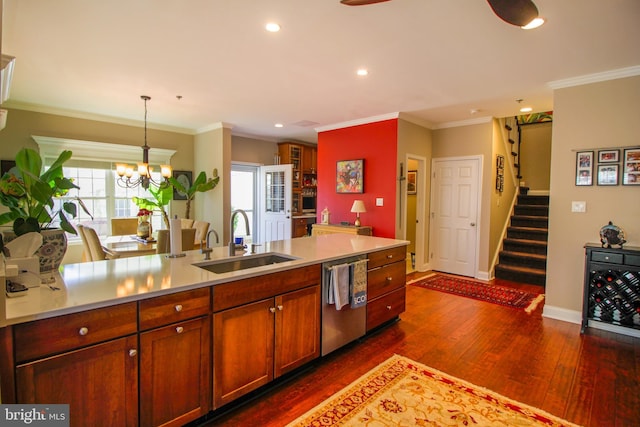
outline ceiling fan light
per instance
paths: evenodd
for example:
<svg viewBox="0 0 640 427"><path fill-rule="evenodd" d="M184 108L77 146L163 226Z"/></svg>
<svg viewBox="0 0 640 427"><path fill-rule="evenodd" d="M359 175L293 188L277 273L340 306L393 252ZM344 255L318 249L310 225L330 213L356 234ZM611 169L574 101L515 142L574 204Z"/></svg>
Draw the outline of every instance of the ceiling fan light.
<svg viewBox="0 0 640 427"><path fill-rule="evenodd" d="M538 9L532 0L487 0L494 13L502 20L510 24L520 27L527 25L533 20L539 16Z"/></svg>
<svg viewBox="0 0 640 427"><path fill-rule="evenodd" d="M545 19L541 17L536 17L530 22L526 25L522 26L521 28L525 30L533 29L537 28L541 26L545 23Z"/></svg>

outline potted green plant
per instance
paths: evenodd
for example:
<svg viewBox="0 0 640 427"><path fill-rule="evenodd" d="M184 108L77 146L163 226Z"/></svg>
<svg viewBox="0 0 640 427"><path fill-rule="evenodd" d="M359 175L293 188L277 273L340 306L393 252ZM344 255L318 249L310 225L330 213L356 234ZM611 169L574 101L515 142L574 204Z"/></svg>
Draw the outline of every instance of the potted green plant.
<svg viewBox="0 0 640 427"><path fill-rule="evenodd" d="M169 229L169 218L165 208L171 200L173 192L172 186L166 183L165 183L156 189L153 185L148 188L149 193L152 195L153 199L148 199L136 197L133 197L133 202L141 209L152 211L157 208L161 212L166 228Z"/></svg>
<svg viewBox="0 0 640 427"><path fill-rule="evenodd" d="M32 149L24 148L17 153L14 166L0 178L0 203L7 208L8 212L0 214L0 226L12 222L12 233L4 232L5 242L29 232L42 233L44 242L39 251L41 272L58 269L66 250L66 232L77 234L68 217L76 218L78 204L85 212L90 215L84 203L78 198L73 201L66 201L56 204L56 199L67 194L70 189L78 188L71 179L64 177L62 165L72 157L72 151L63 151L47 170L43 170L43 161L38 152ZM60 228L52 228L52 224L57 218ZM51 235L51 240L46 238Z"/></svg>
<svg viewBox="0 0 640 427"><path fill-rule="evenodd" d="M196 178L188 188L183 185L176 179L170 176L169 181L174 188L179 192L186 195L186 207L185 218L190 219L190 212L191 202L194 198L196 193L209 191L215 188L219 181L218 170L213 168L213 177L208 179L204 171L200 172Z"/></svg>

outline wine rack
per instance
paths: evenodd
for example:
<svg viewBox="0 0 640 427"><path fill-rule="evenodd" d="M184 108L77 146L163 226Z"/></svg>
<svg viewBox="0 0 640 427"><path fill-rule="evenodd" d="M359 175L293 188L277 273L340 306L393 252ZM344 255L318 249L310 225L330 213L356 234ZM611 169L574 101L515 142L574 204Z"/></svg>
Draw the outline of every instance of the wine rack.
<svg viewBox="0 0 640 427"><path fill-rule="evenodd" d="M587 244L585 258L585 272L582 332L589 326L588 321L596 321L640 330L640 248L632 247L627 247L623 249L609 248L604 248L597 245Z"/></svg>

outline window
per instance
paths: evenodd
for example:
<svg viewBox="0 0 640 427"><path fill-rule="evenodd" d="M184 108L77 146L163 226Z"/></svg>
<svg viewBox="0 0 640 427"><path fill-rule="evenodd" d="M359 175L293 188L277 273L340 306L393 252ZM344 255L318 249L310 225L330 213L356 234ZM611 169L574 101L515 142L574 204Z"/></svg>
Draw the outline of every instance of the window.
<svg viewBox="0 0 640 427"><path fill-rule="evenodd" d="M148 191L140 187L132 189L120 187L116 181L118 177L113 169L77 167L64 167L65 176L71 178L80 189L72 189L56 203L61 203L67 200L75 200L76 196L81 199L93 217L93 219L80 208L76 219L68 218L74 226L80 224L94 228L98 234L103 236L111 234L110 221L111 217L136 217L139 208L132 202L132 197L152 198ZM152 229L163 228L162 217L159 210L152 215ZM160 179L159 172L154 178ZM67 238L73 239L74 235ZM59 224L59 220L53 224Z"/></svg>
<svg viewBox="0 0 640 427"><path fill-rule="evenodd" d="M231 173L231 210L240 209L245 211L249 220L250 228L253 236L258 236L257 229L257 202L256 193L258 170L257 166L238 164L232 164ZM234 225L236 237L244 237L246 243L252 241L256 241L256 239L252 240L246 229L244 218L237 214Z"/></svg>
<svg viewBox="0 0 640 427"><path fill-rule="evenodd" d="M73 154L71 159L65 163L64 175L72 179L81 188L72 190L63 198L55 203L60 203L65 199L73 199L78 195L93 216L93 220L82 209L78 209L78 215L75 219L69 218L73 225L81 224L95 228L98 234L104 236L110 234L110 217L133 217L137 215L138 209L131 197L153 198L144 188L127 189L122 188L116 183L115 162L135 163L142 159L141 147L90 141L84 141L38 136L32 136L38 145L41 156L46 164L55 160L63 150L70 150ZM149 152L149 162L155 165L168 164L175 150L154 149ZM159 212L152 216L152 225L154 229L164 228L162 217ZM153 178L160 180L160 173L153 172ZM68 239L77 239L80 237L69 235Z"/></svg>

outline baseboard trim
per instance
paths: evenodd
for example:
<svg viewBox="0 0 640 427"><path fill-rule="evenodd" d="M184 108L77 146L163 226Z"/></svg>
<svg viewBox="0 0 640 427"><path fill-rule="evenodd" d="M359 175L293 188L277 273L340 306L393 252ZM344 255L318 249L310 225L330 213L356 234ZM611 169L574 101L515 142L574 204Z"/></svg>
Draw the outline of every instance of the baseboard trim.
<svg viewBox="0 0 640 427"><path fill-rule="evenodd" d="M579 311L565 309L560 307L550 306L545 304L542 315L544 317L581 325L582 321L582 313ZM633 337L640 338L640 330L610 324L591 320L588 320L588 327L590 328L597 329Z"/></svg>
<svg viewBox="0 0 640 427"><path fill-rule="evenodd" d="M576 324L581 324L582 318L582 314L580 311L570 310L564 308L552 306L545 304L543 310L542 316L549 318L563 321Z"/></svg>

